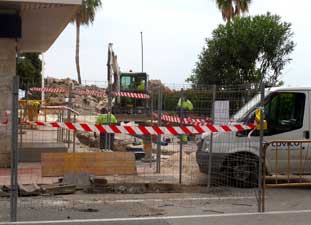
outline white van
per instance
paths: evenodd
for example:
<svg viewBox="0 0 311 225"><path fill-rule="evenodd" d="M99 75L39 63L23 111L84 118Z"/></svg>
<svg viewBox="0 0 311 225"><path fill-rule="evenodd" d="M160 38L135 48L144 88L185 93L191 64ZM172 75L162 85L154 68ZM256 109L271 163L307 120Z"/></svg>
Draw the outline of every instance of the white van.
<svg viewBox="0 0 311 225"><path fill-rule="evenodd" d="M311 109L310 101L311 97L311 88L289 88L282 87L278 88L273 88L266 90L264 107L265 115L265 119L267 122L267 130L264 131L264 141L281 140L299 140L310 139L311 121L310 123ZM213 135L212 160L212 176L226 175L235 184L252 187L257 185L258 174L259 144L259 131L255 131L249 136L249 131L241 131L243 132L225 133L217 133ZM233 121L239 123L253 123L254 119L255 109L259 106L260 96L257 95L236 113L232 118ZM210 134L203 134L198 142L197 161L201 172L208 173L208 165L210 138ZM284 144L278 146L278 172L287 174L287 162L288 146ZM291 174L299 173L299 144L292 144L290 148L290 162ZM275 164L275 146L270 146L267 152L266 158L267 166L266 170L268 174L274 174L276 171ZM304 162L302 171L306 174L311 174L311 153L308 154L310 147L308 143L304 143L302 148Z"/></svg>

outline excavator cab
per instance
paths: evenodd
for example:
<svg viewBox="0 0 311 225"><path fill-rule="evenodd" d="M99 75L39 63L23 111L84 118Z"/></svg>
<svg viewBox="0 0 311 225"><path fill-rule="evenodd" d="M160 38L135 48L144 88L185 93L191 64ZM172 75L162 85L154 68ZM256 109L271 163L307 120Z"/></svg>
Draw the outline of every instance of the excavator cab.
<svg viewBox="0 0 311 225"><path fill-rule="evenodd" d="M122 92L139 93L148 94L148 75L142 72L138 73L130 72L128 73L120 73L120 91ZM143 114L147 112L148 110L148 100L144 99L140 99L127 97L119 97L118 111L120 111L120 113L133 114Z"/></svg>
<svg viewBox="0 0 311 225"><path fill-rule="evenodd" d="M147 93L147 87L148 75L145 73L121 73L120 76L120 91L123 92L146 93Z"/></svg>

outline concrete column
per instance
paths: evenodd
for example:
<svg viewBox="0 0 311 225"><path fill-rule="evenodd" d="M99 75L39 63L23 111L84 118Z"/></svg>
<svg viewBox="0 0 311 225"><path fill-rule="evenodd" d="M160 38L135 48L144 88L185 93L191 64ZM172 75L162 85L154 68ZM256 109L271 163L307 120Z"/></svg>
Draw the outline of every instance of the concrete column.
<svg viewBox="0 0 311 225"><path fill-rule="evenodd" d="M12 105L12 79L16 74L16 39L10 39L0 38L0 123L0 168L6 168L10 167L11 138L11 124L12 126L10 114ZM8 118L8 122L6 125L5 122Z"/></svg>

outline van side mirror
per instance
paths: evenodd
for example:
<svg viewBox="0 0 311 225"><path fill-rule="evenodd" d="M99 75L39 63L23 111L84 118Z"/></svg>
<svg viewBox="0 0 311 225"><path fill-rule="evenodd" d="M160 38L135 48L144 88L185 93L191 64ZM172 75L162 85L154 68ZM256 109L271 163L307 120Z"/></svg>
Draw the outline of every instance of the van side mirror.
<svg viewBox="0 0 311 225"><path fill-rule="evenodd" d="M263 117L264 115L264 113L262 113L260 109L258 107L255 111L255 120L254 120L256 124L256 129L259 130L260 130L260 123L261 117L262 115L260 114L263 114ZM267 128L267 121L265 120L263 120L263 129L266 130Z"/></svg>

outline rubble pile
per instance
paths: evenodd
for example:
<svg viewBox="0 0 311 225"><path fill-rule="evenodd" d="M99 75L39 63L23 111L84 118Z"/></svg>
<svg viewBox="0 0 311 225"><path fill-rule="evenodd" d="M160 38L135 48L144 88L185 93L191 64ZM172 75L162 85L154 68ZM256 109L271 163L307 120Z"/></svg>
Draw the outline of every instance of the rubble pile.
<svg viewBox="0 0 311 225"><path fill-rule="evenodd" d="M106 107L108 103L108 97L100 97L89 95L82 95L74 94L72 102L73 104L73 108L83 114L86 113L98 111L103 107ZM100 88L95 85L79 85L78 82L69 78L64 79L60 79L48 77L46 80L46 87L55 88L61 88L70 90L69 89L71 85L74 90L91 90L101 92L105 92L105 88ZM51 106L68 105L68 93L46 93L47 105Z"/></svg>
<svg viewBox="0 0 311 225"><path fill-rule="evenodd" d="M161 86L161 91L165 93L171 93L172 91L171 89L164 85L161 81L162 80L149 80L148 84L149 88L150 91L153 92L158 92L158 91Z"/></svg>
<svg viewBox="0 0 311 225"><path fill-rule="evenodd" d="M100 97L89 95L83 95L73 94L73 108L83 114L93 112L96 110L98 112L102 107L107 107L108 101L108 97ZM70 86L75 90L80 90L84 91L87 90L91 90L101 92L106 92L105 88L101 88L95 85L81 85L75 80L69 79L71 78L60 79L49 77L46 80L46 87L53 88L60 88L64 89L69 90ZM47 105L51 106L68 105L68 93L46 93ZM160 80L149 80L149 84L148 82L150 92L158 92L160 86L163 93L169 93L173 91L164 85Z"/></svg>

